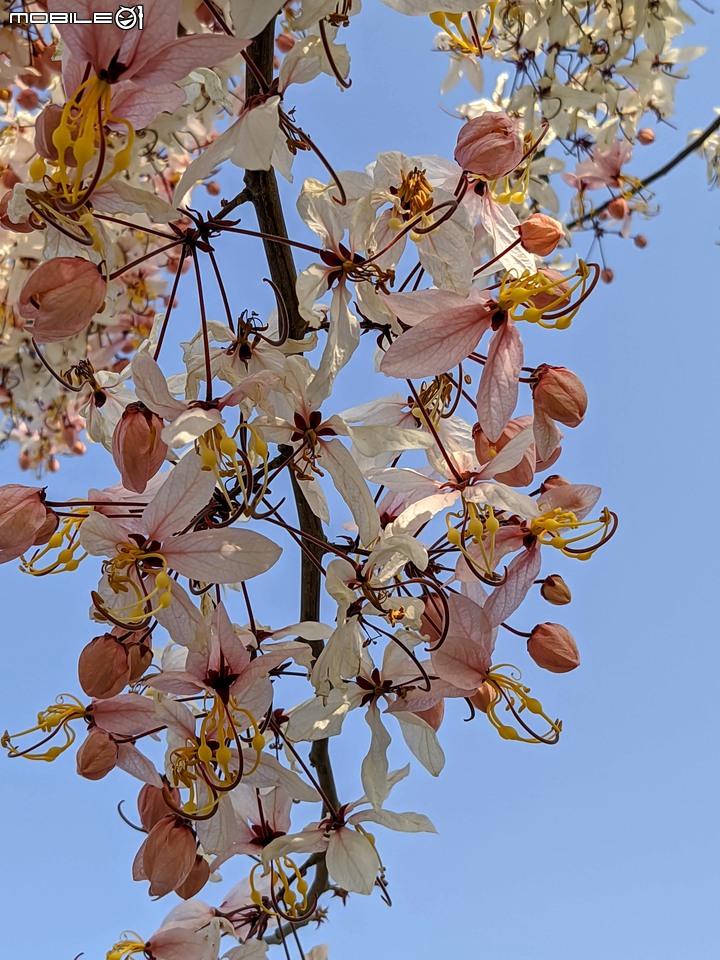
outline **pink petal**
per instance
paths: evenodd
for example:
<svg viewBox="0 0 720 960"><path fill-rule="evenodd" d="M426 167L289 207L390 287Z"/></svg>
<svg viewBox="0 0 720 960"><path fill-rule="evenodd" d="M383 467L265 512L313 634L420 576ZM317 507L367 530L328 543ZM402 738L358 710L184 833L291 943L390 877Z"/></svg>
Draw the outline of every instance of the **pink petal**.
<svg viewBox="0 0 720 960"><path fill-rule="evenodd" d="M487 360L481 376L477 397L477 409L478 419L485 433L492 443L499 438L512 415L517 404L518 388L518 380L523 362L523 345L516 326L507 319L490 340Z"/></svg>
<svg viewBox="0 0 720 960"><path fill-rule="evenodd" d="M490 326L490 319L487 306L466 303L464 307L442 311L434 314L401 335L386 352L379 369L387 375L404 378L434 376L447 372L468 357Z"/></svg>
<svg viewBox="0 0 720 960"><path fill-rule="evenodd" d="M485 604L484 609L492 626L496 626L511 616L523 601L534 581L537 577L541 566L541 556L539 547L536 542L530 549L525 549L513 559L507 569L506 582L495 588Z"/></svg>
<svg viewBox="0 0 720 960"><path fill-rule="evenodd" d="M485 680L487 672L490 667L493 644L493 635L490 623L482 608L469 599L461 595L451 595L448 599L450 611L450 621L447 637L439 648L431 652L432 665L440 678L462 689L478 688Z"/></svg>
<svg viewBox="0 0 720 960"><path fill-rule="evenodd" d="M220 530L197 531L166 542L163 547L163 553L172 569L184 576L207 583L238 583L252 578L265 572L277 562L282 551L280 547L262 535L252 531L226 528Z"/></svg>
<svg viewBox="0 0 720 960"><path fill-rule="evenodd" d="M143 512L142 521L147 536L162 541L174 534L181 533L210 501L215 485L215 478L211 471L203 471L201 460L193 451L189 451L172 470L153 500Z"/></svg>

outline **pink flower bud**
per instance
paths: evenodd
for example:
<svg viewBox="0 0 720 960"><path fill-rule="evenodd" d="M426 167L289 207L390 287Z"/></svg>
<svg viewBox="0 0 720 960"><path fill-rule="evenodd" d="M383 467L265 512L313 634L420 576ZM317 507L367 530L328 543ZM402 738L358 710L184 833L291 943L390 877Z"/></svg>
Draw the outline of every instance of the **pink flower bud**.
<svg viewBox="0 0 720 960"><path fill-rule="evenodd" d="M153 656L152 649L147 645L143 643L132 643L127 645L130 672L129 683L134 683L146 672L153 660Z"/></svg>
<svg viewBox="0 0 720 960"><path fill-rule="evenodd" d="M514 170L523 157L523 145L514 123L504 112L492 112L488 111L466 122L461 129L458 137L454 155L456 162L466 171L481 177L486 180L494 180Z"/></svg>
<svg viewBox="0 0 720 960"><path fill-rule="evenodd" d="M117 765L118 751L117 745L109 734L97 728L91 728L84 742L79 748L76 759L77 773L84 778L91 780L99 780L106 776Z"/></svg>
<svg viewBox="0 0 720 960"><path fill-rule="evenodd" d="M605 268L601 271L600 278L603 283L608 284L612 283L614 279L614 271L609 268Z"/></svg>
<svg viewBox="0 0 720 960"><path fill-rule="evenodd" d="M540 588L540 592L543 598L548 602L554 605L564 605L571 602L571 592L567 584L560 575L554 574L548 576L544 579Z"/></svg>
<svg viewBox="0 0 720 960"><path fill-rule="evenodd" d="M26 280L20 292L17 309L20 316L33 321L32 334L38 343L49 343L61 341L82 331L104 304L107 284L97 265L81 257L59 257L44 262Z"/></svg>
<svg viewBox="0 0 720 960"><path fill-rule="evenodd" d="M111 634L107 633L91 640L81 652L78 665L78 675L80 684L84 692L92 698L103 699L114 697L121 692L130 680L130 667L128 651L124 645Z"/></svg>
<svg viewBox="0 0 720 960"><path fill-rule="evenodd" d="M138 811L143 828L149 832L155 824L173 812L166 802L163 789L146 783L141 789L137 801ZM170 791L170 797L173 803L179 806L180 802L180 794L176 787Z"/></svg>
<svg viewBox="0 0 720 960"><path fill-rule="evenodd" d="M637 139L640 144L645 145L652 144L655 140L655 136L654 131L650 128L641 128L637 134Z"/></svg>
<svg viewBox="0 0 720 960"><path fill-rule="evenodd" d="M562 225L555 219L546 215L538 213L533 213L525 221L515 228L519 234L523 248L533 254L544 257L552 253L555 249L564 235Z"/></svg>
<svg viewBox="0 0 720 960"><path fill-rule="evenodd" d="M165 459L169 448L160 437L164 426L162 419L139 402L129 404L114 430L112 442L112 451L113 459L122 476L123 485L128 489L139 494L145 491L148 481L157 473Z"/></svg>
<svg viewBox="0 0 720 960"><path fill-rule="evenodd" d="M62 120L63 108L57 104L48 104L36 118L35 127L35 146L41 157L54 162L58 160L58 152L53 142L53 134ZM64 159L67 165L76 166L76 159L69 146L65 151Z"/></svg>
<svg viewBox="0 0 720 960"><path fill-rule="evenodd" d="M292 50L296 42L295 38L291 34L285 33L281 33L276 38L275 43L277 48L281 53L286 54Z"/></svg>
<svg viewBox="0 0 720 960"><path fill-rule="evenodd" d="M623 220L629 214L629 207L627 201L622 197L615 197L608 205L607 210L611 218L618 220Z"/></svg>
<svg viewBox="0 0 720 960"><path fill-rule="evenodd" d="M31 546L46 543L57 528L58 520L54 512L44 505L44 489L15 484L0 487L0 564L21 557Z"/></svg>
<svg viewBox="0 0 720 960"><path fill-rule="evenodd" d="M552 419L571 427L579 425L583 420L587 407L587 394L583 385L579 378L565 367L554 367L544 364L533 371L537 380L532 386L534 406Z"/></svg>
<svg viewBox="0 0 720 960"><path fill-rule="evenodd" d="M579 653L575 642L569 631L560 624L550 623L544 623L534 627L527 645L528 653L538 666L551 672L558 673L568 672L576 668L580 662Z"/></svg>
<svg viewBox="0 0 720 960"><path fill-rule="evenodd" d="M560 309L569 305L571 297L570 287L561 273L555 269L543 268L537 272L553 283L551 288L544 292L540 292L529 298L529 302L537 309L542 310L547 308Z"/></svg>
<svg viewBox="0 0 720 960"><path fill-rule="evenodd" d="M645 249L648 244L647 238L643 235L638 234L634 239L634 244L637 248L641 249Z"/></svg>
<svg viewBox="0 0 720 960"><path fill-rule="evenodd" d="M37 108L39 101L39 96L33 89L24 89L19 91L16 100L17 104L24 109L31 110Z"/></svg>
<svg viewBox="0 0 720 960"><path fill-rule="evenodd" d="M469 698L473 706L485 713L488 709L499 697L499 691L491 684L485 681L474 695Z"/></svg>

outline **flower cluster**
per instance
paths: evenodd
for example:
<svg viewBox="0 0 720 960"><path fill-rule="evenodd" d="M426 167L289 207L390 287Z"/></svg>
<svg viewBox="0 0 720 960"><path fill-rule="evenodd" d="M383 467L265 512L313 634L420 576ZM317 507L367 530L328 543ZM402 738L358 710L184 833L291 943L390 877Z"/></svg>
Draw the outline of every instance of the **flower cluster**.
<svg viewBox="0 0 720 960"><path fill-rule="evenodd" d="M79 652L77 696L64 694L37 715L37 725L1 736L8 755L52 762L78 740L77 773L94 781L118 767L140 782L137 804L143 838L131 870L155 898L175 892L183 901L149 937L124 932L107 953L108 960L216 960L229 939L228 960L259 958L277 943L288 953L300 927L326 917L325 894L387 894L391 876L375 826L409 833L435 830L424 813L388 809L391 790L417 763L437 777L445 765L441 741L469 710L478 734L539 745L557 743L563 727L522 679L521 657L554 674L573 671L581 659L571 632L551 620L522 630L522 603L532 593L556 607L571 602L570 588L554 566L589 560L614 534L618 520L596 486L555 474L565 433L583 423L589 398L577 373L525 352L525 333L535 327L532 351L568 330L606 269L594 262L559 260L569 230L557 218L555 143L576 154L572 227L599 226L603 212L626 227L646 192L625 170L634 140L651 142L644 115L669 116L676 63L693 56L671 46L683 23L678 4L626 7L609 17L593 2L573 6L571 17L551 3L491 2L470 12L458 1L384 0L403 15L430 15L452 64L446 89L464 73L481 90L483 58L514 66L515 80L501 80L492 99L466 105L454 149L444 156L382 152L367 168L339 172L294 116L289 90L324 74L349 87L350 55L339 39L361 7L352 0L207 0L195 8L178 0L145 0L145 31L89 22L90 0L46 0L49 13L73 10L79 18L46 34L31 21L2 27L6 123L0 148L5 288L0 354L0 400L24 467L56 469L58 452L81 453L88 438L111 454L120 482L56 501L44 486L0 486L0 559L37 578L94 566L99 580L89 599L95 634ZM249 309L237 284L222 275L216 248L261 240L278 309L265 319ZM336 783L329 752L351 710L364 715L370 738L354 784ZM296 201L306 235L288 237L274 172L288 176L298 150L313 151L322 177L305 179ZM199 183L214 203L217 167L228 160L245 171L245 190L202 215L188 204ZM385 396L337 411L332 394L340 377L365 369L387 386ZM284 624L270 602L279 572L300 582L299 620ZM235 865L242 877L215 907L196 897ZM185 342L178 336L179 297L197 299L197 327ZM390 769L391 730L402 735L409 763ZM168 371L168 343L182 347L182 369ZM216 290L225 316L210 317L207 290ZM588 199L600 187L611 191L602 211ZM240 224L248 205L256 210L257 230ZM161 738L163 758L146 745Z"/></svg>

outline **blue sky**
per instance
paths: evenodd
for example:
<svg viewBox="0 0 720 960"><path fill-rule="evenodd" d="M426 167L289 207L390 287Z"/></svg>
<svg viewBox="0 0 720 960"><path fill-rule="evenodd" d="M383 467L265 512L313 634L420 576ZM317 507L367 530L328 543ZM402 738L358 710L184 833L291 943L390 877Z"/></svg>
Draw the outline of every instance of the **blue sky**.
<svg viewBox="0 0 720 960"><path fill-rule="evenodd" d="M569 331L524 335L529 359L570 366L583 378L591 398L586 422L568 435L559 469L569 479L603 485L603 501L621 515L616 539L585 564L547 558L542 572L561 572L571 585L575 602L563 610L530 600L512 620L522 630L544 620L562 620L575 635L584 662L574 674L556 677L526 663L514 637L502 642L508 658L522 661L525 677L550 713L565 720L560 744L552 748L502 742L483 719L464 724L464 708L450 710L440 732L448 764L437 782L420 769L394 791L388 806L425 812L438 828L438 836L403 836L377 830L394 904L390 911L375 897L332 902L330 923L303 936L305 945L327 942L332 960L412 955L417 960L445 956L513 960L664 960L715 955L720 945L715 917L720 849L716 824L718 773L713 687L720 668L716 624L717 547L715 542L717 277L720 266L719 196L706 188L704 163L693 157L656 186L662 214L641 227L649 242L643 252L627 241L609 242L606 253L617 280L596 290ZM5 789L6 957L101 958L124 928L149 936L175 901L149 902L145 885L130 880L130 866L141 837L122 824L114 807L122 797L133 814L136 785L120 773L94 784L75 777L72 755L50 764L2 761ZM298 117L339 168L361 169L380 149L451 156L458 123L437 107L445 60L431 50L434 31L428 20L401 18L371 0L346 34L353 56L353 89L342 95L328 79L297 92ZM60 692L77 693L76 657L93 632L85 613L98 571L89 560L75 575L32 580L9 565L1 572L4 607L1 729L22 729ZM648 173L684 145L686 132L710 121L717 91L718 22L698 9L702 24L687 42L708 44L712 52L691 67L692 80L679 84L675 130L661 126L654 147L637 149L633 173ZM86 458L66 461L48 482L53 498L82 495L86 488L117 480L109 458L92 449ZM341 781L349 784L366 746L366 731L360 717L346 743L333 745ZM358 366L344 380L331 412L396 387L380 379L369 388ZM236 277L253 278L256 262L249 246L222 254ZM33 482L15 468L12 449L2 450L2 482ZM241 876L238 866L202 893L213 903ZM239 306L261 307L260 291L238 280ZM191 285L182 295L184 324L195 324ZM294 587L290 584L277 615L293 620ZM297 176L324 176L315 163L302 157ZM445 100L446 107L473 96L462 88ZM257 598L275 617L277 596Z"/></svg>

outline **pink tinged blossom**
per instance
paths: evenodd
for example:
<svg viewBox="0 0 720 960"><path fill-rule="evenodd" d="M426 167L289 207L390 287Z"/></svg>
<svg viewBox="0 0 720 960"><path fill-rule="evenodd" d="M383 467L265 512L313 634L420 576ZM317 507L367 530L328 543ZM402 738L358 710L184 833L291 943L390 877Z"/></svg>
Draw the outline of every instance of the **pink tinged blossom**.
<svg viewBox="0 0 720 960"><path fill-rule="evenodd" d="M57 527L58 523L57 515L44 504L44 488L13 484L0 487L0 564L20 557L32 546L47 543Z"/></svg>
<svg viewBox="0 0 720 960"><path fill-rule="evenodd" d="M467 358L475 349L483 336L489 329L496 304L488 298L484 302L476 303L466 302L465 306L444 309L427 317L400 336L388 349L380 364L380 370L388 376L407 378L439 375L452 369Z"/></svg>
<svg viewBox="0 0 720 960"><path fill-rule="evenodd" d="M583 520L597 503L602 492L600 487L588 484L572 484L566 481L548 488L546 480L545 487L539 498L539 505L542 511L550 511L557 508L574 513L579 520Z"/></svg>
<svg viewBox="0 0 720 960"><path fill-rule="evenodd" d="M494 112L488 111L464 123L459 133L454 155L456 162L466 171L487 180L494 180L509 173L517 167L523 156L523 145L514 123L504 112Z"/></svg>
<svg viewBox="0 0 720 960"><path fill-rule="evenodd" d="M89 61L97 75L113 83L131 80L140 88L155 88L184 79L195 67L218 63L240 53L248 45L249 40L215 34L205 34L177 37L177 31L181 0L144 0L144 16L149 28L142 30L123 30L114 23L98 25L87 23L62 24L60 33L72 59L82 65ZM66 11L76 13L78 21L92 19L93 0L47 0L50 12ZM105 8L114 12L122 4L117 0L109 0Z"/></svg>
<svg viewBox="0 0 720 960"><path fill-rule="evenodd" d="M431 651L431 659L434 670L441 679L463 690L475 691L485 680L487 672L490 668L494 637L490 621L482 607L463 595L452 595L448 597L449 617L447 635L442 643Z"/></svg>
<svg viewBox="0 0 720 960"><path fill-rule="evenodd" d="M487 361L483 369L477 393L477 410L478 420L484 432L491 441L496 441L502 433L511 417L517 403L518 391L518 381L523 363L523 345L516 327L509 319L505 319L495 331L488 347Z"/></svg>
<svg viewBox="0 0 720 960"><path fill-rule="evenodd" d="M163 420L141 403L131 403L125 410L113 433L112 446L113 459L122 477L122 483L127 489L139 494L144 492L150 479L158 472L166 457L168 448L161 436L164 425Z"/></svg>
<svg viewBox="0 0 720 960"><path fill-rule="evenodd" d="M148 960L210 960L218 955L217 947L212 943L216 938L219 945L219 934L212 925L198 930L183 925L161 927L145 944Z"/></svg>
<svg viewBox="0 0 720 960"><path fill-rule="evenodd" d="M104 305L107 288L107 282L97 265L81 257L58 257L44 262L26 280L20 292L17 309L21 317L32 322L31 332L36 341L43 344L57 342L79 333L87 327L93 317Z"/></svg>
<svg viewBox="0 0 720 960"><path fill-rule="evenodd" d="M578 426L584 418L587 407L587 394L581 380L573 373L565 367L555 367L543 364L532 373L535 380L532 386L534 407L552 419L571 427Z"/></svg>
<svg viewBox="0 0 720 960"><path fill-rule="evenodd" d="M521 245L529 252L544 257L552 253L564 236L564 231L562 225L552 217L538 213L533 213L516 228L521 240Z"/></svg>
<svg viewBox="0 0 720 960"><path fill-rule="evenodd" d="M534 627L527 645L529 654L537 665L551 672L558 673L568 672L576 668L580 662L579 652L573 637L565 627L559 624L551 623L544 623Z"/></svg>

